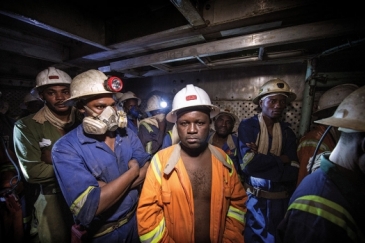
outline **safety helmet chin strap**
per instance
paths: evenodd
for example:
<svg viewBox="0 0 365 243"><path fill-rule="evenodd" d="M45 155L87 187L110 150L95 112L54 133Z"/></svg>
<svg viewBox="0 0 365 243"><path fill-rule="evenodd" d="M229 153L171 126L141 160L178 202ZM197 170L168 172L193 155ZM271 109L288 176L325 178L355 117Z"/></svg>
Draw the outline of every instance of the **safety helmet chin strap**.
<svg viewBox="0 0 365 243"><path fill-rule="evenodd" d="M100 116L88 107L86 105L82 106L85 108L85 111L86 109L89 114L90 112L92 116L95 117L96 117Z"/></svg>

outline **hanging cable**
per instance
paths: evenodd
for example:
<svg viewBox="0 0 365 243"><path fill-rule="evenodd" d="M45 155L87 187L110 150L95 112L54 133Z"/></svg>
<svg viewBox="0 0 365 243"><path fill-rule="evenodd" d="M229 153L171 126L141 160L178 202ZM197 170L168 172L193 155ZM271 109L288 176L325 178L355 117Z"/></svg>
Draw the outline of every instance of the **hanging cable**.
<svg viewBox="0 0 365 243"><path fill-rule="evenodd" d="M322 142L325 137L329 131L332 127L333 126L328 126L327 128L320 139L317 145L312 158L309 171L308 170L308 174L311 174L312 173L312 169L314 164L315 158Z"/></svg>

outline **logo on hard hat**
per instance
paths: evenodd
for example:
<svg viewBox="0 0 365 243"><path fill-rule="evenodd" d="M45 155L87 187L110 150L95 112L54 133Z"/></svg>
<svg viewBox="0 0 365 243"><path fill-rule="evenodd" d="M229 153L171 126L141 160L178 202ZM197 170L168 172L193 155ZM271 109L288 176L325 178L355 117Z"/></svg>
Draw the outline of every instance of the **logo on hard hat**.
<svg viewBox="0 0 365 243"><path fill-rule="evenodd" d="M54 75L52 75L48 77L50 78L48 79L59 79L59 76Z"/></svg>
<svg viewBox="0 0 365 243"><path fill-rule="evenodd" d="M195 95L189 95L187 96L186 97L186 101L195 100L197 100L197 96Z"/></svg>
<svg viewBox="0 0 365 243"><path fill-rule="evenodd" d="M277 83L277 87L282 89L283 87L284 89L284 83Z"/></svg>

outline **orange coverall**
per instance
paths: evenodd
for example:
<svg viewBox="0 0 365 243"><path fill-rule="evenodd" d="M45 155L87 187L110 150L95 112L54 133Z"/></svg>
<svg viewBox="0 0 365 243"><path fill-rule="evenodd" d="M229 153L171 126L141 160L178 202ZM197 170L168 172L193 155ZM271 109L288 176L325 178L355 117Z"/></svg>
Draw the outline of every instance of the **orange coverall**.
<svg viewBox="0 0 365 243"><path fill-rule="evenodd" d="M141 242L194 242L194 202L192 189L189 178L184 165L180 157L180 145L177 144L160 151L154 156L148 170L139 201L137 212L138 231ZM234 168L233 163L224 151L216 147L209 145L212 154L211 158L213 163L212 170L211 202L210 211L210 242L244 242L243 233L245 223L245 219L247 195Z"/></svg>
<svg viewBox="0 0 365 243"><path fill-rule="evenodd" d="M299 144L297 150L297 154L299 161L300 165L298 177L297 186L300 184L304 177L308 175L307 166L311 157L314 155L315 150L318 143L325 131L327 127L323 125L317 124L312 130L307 133L300 139ZM329 131L326 136L323 140L319 149L318 150L317 155L325 151L332 151L335 146L337 142L335 138L332 135L330 131Z"/></svg>

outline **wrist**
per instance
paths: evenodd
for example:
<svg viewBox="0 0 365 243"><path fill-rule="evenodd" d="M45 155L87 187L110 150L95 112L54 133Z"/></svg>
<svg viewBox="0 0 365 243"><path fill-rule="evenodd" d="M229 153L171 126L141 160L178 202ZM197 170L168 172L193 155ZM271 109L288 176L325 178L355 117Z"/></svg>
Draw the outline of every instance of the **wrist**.
<svg viewBox="0 0 365 243"><path fill-rule="evenodd" d="M129 170L133 175L134 177L138 177L139 175L139 166L133 166L129 168Z"/></svg>

